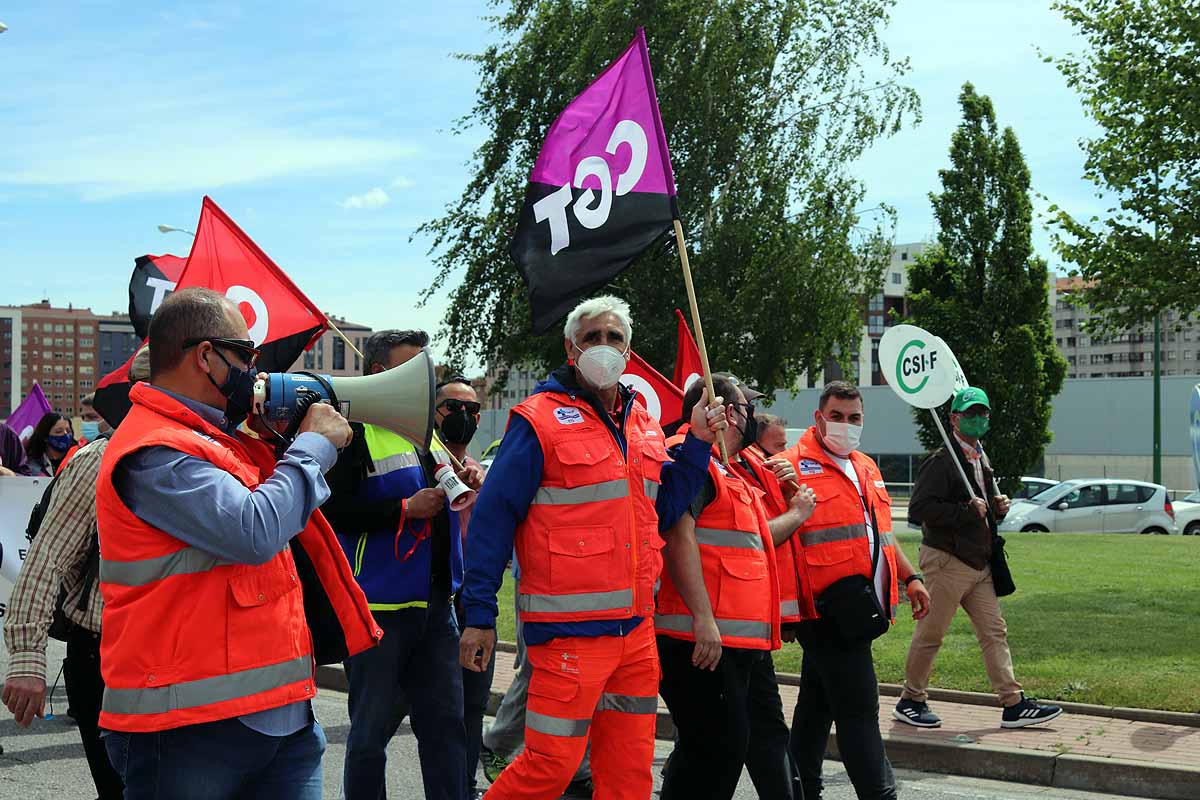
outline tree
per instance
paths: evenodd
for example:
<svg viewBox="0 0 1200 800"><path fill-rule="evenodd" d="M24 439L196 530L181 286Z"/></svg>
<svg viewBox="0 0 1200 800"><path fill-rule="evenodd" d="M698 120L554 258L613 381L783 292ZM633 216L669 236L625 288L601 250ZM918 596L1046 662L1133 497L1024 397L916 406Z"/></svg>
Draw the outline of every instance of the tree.
<svg viewBox="0 0 1200 800"><path fill-rule="evenodd" d="M986 449L1006 488L1012 488L1019 476L1037 464L1052 436L1048 428L1052 398L1060 391L1067 365L1055 346L1048 302L1048 271L1045 261L1032 255L1030 176L1013 129L998 130L992 102L966 83L960 95L963 120L951 137L951 168L939 171L943 192L930 196L939 227L938 246L920 257L910 271L909 320L946 340L957 356L970 383L987 391L995 409ZM928 412L913 410L922 443L932 450L942 440Z"/></svg>
<svg viewBox="0 0 1200 800"><path fill-rule="evenodd" d="M1146 323L1165 310L1175 310L1185 320L1200 308L1200 107L1200 16L1193 0L1085 0L1053 3L1089 44L1087 52L1050 59L1081 96L1086 113L1100 125L1099 135L1081 142L1086 156L1084 177L1117 201L1104 220L1095 215L1087 221L1052 205L1056 249L1065 260L1077 266L1085 287L1079 298L1093 310L1092 327L1116 331Z"/></svg>
<svg viewBox="0 0 1200 800"><path fill-rule="evenodd" d="M459 135L481 127L486 137L471 162L473 176L458 200L417 232L429 236L438 274L424 296L426 300L455 282L444 323L451 359L473 356L501 365L534 362L546 367L562 362L561 335L531 336L524 287L507 251L531 167L551 121L627 44L639 24L645 25L713 369L728 369L763 386L791 387L802 371L819 370L828 353L856 348L861 329L861 300L878 289L890 239L881 225L867 235L857 234L855 210L865 192L847 167L875 140L918 118L916 93L896 83L908 70L907 61L894 61L878 35L894 0L617 0L588 2L513 0L493 19L501 41L468 58L481 72L476 105L454 128ZM635 319L635 349L668 375L675 353L674 307L687 308L677 254L670 240L646 253L606 289L630 301Z"/></svg>

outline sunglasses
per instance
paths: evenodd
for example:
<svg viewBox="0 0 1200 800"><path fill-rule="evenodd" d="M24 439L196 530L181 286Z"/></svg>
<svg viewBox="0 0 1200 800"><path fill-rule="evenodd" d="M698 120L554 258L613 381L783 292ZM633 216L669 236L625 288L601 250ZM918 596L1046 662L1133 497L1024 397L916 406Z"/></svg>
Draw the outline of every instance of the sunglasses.
<svg viewBox="0 0 1200 800"><path fill-rule="evenodd" d="M458 413L465 409L469 414L474 415L480 413L482 403L473 401L464 401L456 399L447 399L438 404L437 408L445 408L448 413Z"/></svg>
<svg viewBox="0 0 1200 800"><path fill-rule="evenodd" d="M224 347L238 352L244 359L248 368L254 366L260 354L260 350L255 346L253 341L248 339L242 339L215 337L197 337L184 340L181 347L185 350L207 341L214 347Z"/></svg>
<svg viewBox="0 0 1200 800"><path fill-rule="evenodd" d="M727 404L738 409L742 416L748 419L754 416L755 408L754 403L743 403L731 402Z"/></svg>

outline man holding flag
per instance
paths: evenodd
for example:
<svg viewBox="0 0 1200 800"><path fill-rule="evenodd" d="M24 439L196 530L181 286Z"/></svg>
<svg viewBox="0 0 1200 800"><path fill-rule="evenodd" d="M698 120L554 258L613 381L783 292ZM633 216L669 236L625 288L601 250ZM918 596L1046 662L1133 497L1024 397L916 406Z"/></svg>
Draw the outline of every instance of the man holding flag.
<svg viewBox="0 0 1200 800"><path fill-rule="evenodd" d="M721 401L696 403L677 463L669 460L661 428L618 382L625 367L632 331L628 305L615 297L601 297L579 304L569 316L563 332L567 362L512 412L503 444L471 517L463 601L467 620L459 654L463 666L476 672L487 668L495 643L496 595L514 542L522 574L518 604L532 670L526 719L526 749L492 786L489 798L557 798L573 777L590 737L593 780L599 797L645 800L651 793L659 668L653 628L654 587L662 568L660 532L672 526L699 490L707 474L708 450L726 421Z"/></svg>

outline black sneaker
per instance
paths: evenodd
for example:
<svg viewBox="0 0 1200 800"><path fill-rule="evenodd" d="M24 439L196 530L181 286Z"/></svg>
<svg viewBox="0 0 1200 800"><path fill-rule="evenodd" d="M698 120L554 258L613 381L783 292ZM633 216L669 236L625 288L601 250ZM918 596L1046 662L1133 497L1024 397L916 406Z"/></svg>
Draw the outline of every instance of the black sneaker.
<svg viewBox="0 0 1200 800"><path fill-rule="evenodd" d="M905 699L901 699L893 711L893 717L902 722L916 727L927 728L936 728L941 726L942 722L940 718L931 711L927 703Z"/></svg>
<svg viewBox="0 0 1200 800"><path fill-rule="evenodd" d="M1044 723L1054 719L1062 714L1062 709L1056 706L1039 704L1034 700L1027 698L1022 694L1021 702L1003 709L1001 727L1006 728L1019 728Z"/></svg>

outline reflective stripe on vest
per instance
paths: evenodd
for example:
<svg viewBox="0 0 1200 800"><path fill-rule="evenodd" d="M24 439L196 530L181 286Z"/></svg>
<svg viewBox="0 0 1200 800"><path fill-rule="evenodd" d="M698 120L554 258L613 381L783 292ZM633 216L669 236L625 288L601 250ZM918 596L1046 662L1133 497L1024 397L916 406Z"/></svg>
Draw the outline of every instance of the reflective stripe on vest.
<svg viewBox="0 0 1200 800"><path fill-rule="evenodd" d="M561 612L594 611L612 610L626 612L633 603L633 593L631 589L617 591L556 595L518 594L518 610L537 613L544 612L556 613Z"/></svg>
<svg viewBox="0 0 1200 800"><path fill-rule="evenodd" d="M644 479L643 482L644 486L643 487L645 495L652 501L656 501L658 495L660 484L648 479Z"/></svg>
<svg viewBox="0 0 1200 800"><path fill-rule="evenodd" d="M525 713L527 728L550 736L569 737L581 737L587 735L591 719L573 719L554 717L527 709Z"/></svg>
<svg viewBox="0 0 1200 800"><path fill-rule="evenodd" d="M757 550L764 551L764 543L758 532L748 532L744 531L695 527L695 536L698 544L710 546Z"/></svg>
<svg viewBox="0 0 1200 800"><path fill-rule="evenodd" d="M771 623L743 620L715 619L719 631L722 636L761 639L769 642L772 641L772 628ZM655 615L655 622L656 628L690 634L693 630L693 617L689 615L674 614L672 615Z"/></svg>
<svg viewBox="0 0 1200 800"><path fill-rule="evenodd" d="M863 523L857 523L849 525L830 527L816 530L802 531L799 535L802 543L805 547L828 543L863 538L867 537L867 526Z"/></svg>
<svg viewBox="0 0 1200 800"><path fill-rule="evenodd" d="M800 613L800 608L798 600L794 599L781 601L780 610L781 617L787 617L798 616Z"/></svg>
<svg viewBox="0 0 1200 800"><path fill-rule="evenodd" d="M414 467L420 468L421 464L417 452L402 452L372 460L374 475L383 475L400 469Z"/></svg>
<svg viewBox="0 0 1200 800"><path fill-rule="evenodd" d="M598 711L614 711L631 714L656 714L658 709L657 696L638 696L604 693L601 697L596 709Z"/></svg>
<svg viewBox="0 0 1200 800"><path fill-rule="evenodd" d="M312 657L303 656L285 662L197 680L187 681L170 685L137 689L116 689L108 686L104 689L102 705L105 713L127 715L162 714L177 710L200 707L251 696L312 678Z"/></svg>
<svg viewBox="0 0 1200 800"><path fill-rule="evenodd" d="M532 502L536 504L565 505L582 504L624 498L629 494L628 480L615 479L593 484L582 485L574 488L542 486L538 489Z"/></svg>
<svg viewBox="0 0 1200 800"><path fill-rule="evenodd" d="M231 563L222 560L211 554L194 547L187 547L164 556L135 561L114 561L101 558L99 564L99 575L101 582L131 587L144 586L170 576L201 573Z"/></svg>

